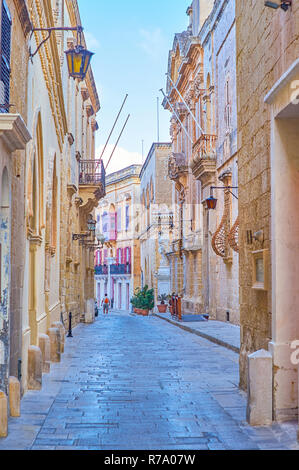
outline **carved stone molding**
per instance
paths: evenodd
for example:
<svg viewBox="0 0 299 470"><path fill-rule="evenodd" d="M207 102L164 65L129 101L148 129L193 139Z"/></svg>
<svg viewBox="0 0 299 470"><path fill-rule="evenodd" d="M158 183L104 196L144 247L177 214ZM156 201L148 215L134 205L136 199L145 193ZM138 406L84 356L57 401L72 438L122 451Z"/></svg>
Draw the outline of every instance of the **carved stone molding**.
<svg viewBox="0 0 299 470"><path fill-rule="evenodd" d="M181 153L172 153L169 158L168 163L168 175L171 180L176 181L182 176L187 173L188 173L189 170L188 165L185 154Z"/></svg>
<svg viewBox="0 0 299 470"><path fill-rule="evenodd" d="M30 20L29 13L27 7L26 1L24 0L14 0L14 2L17 12L25 37L26 37L28 33L32 30L32 24Z"/></svg>
<svg viewBox="0 0 299 470"><path fill-rule="evenodd" d="M86 108L86 112L88 117L90 117L94 115L95 113L92 105L87 105Z"/></svg>
<svg viewBox="0 0 299 470"><path fill-rule="evenodd" d="M29 228L27 232L27 237L29 241L30 245L30 246L34 247L39 247L43 244L42 243L43 240L41 236L34 234L33 233Z"/></svg>
<svg viewBox="0 0 299 470"><path fill-rule="evenodd" d="M27 144L32 138L22 118L19 114L8 114L4 113L0 115L0 138L8 148L10 152L14 152L16 150L24 150Z"/></svg>
<svg viewBox="0 0 299 470"><path fill-rule="evenodd" d="M68 184L67 188L67 192L70 199L72 199L73 195L77 193L77 188L76 186L72 184Z"/></svg>
<svg viewBox="0 0 299 470"><path fill-rule="evenodd" d="M83 101L85 101L90 97L87 87L81 87L81 94Z"/></svg>
<svg viewBox="0 0 299 470"><path fill-rule="evenodd" d="M74 139L75 140L73 135L72 133L68 133L68 142L71 147L74 143Z"/></svg>
<svg viewBox="0 0 299 470"><path fill-rule="evenodd" d="M99 129L99 126L95 118L93 118L91 123L92 131L95 132Z"/></svg>

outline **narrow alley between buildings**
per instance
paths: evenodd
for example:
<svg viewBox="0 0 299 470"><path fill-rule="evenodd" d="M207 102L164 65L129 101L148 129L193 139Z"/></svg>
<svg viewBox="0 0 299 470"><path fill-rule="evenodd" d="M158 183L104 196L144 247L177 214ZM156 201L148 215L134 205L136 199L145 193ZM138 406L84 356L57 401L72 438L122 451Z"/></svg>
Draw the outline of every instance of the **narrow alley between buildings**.
<svg viewBox="0 0 299 470"><path fill-rule="evenodd" d="M270 427L250 427L246 422L246 395L239 390L238 354L232 351L185 331L154 316L142 317L123 312L114 311L107 316L100 315L95 323L89 325L81 323L73 330L73 338L67 338L65 351L61 363L51 364L51 372L43 376L43 391L30 391L24 397L21 404L21 418L9 418L9 436L0 440L0 450L113 450L164 449L191 450L296 449L296 435L297 423L276 424Z"/></svg>

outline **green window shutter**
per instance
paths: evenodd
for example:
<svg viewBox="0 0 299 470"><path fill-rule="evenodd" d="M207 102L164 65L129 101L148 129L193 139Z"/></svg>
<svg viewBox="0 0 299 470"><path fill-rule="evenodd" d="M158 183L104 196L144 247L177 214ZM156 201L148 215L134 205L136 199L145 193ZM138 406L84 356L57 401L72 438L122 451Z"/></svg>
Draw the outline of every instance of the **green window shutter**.
<svg viewBox="0 0 299 470"><path fill-rule="evenodd" d="M0 79L0 104L5 105L2 109L0 106L0 112L9 112L10 94L10 69L11 47L11 31L12 23L10 13L5 1L6 0L2 0L1 13L1 56Z"/></svg>

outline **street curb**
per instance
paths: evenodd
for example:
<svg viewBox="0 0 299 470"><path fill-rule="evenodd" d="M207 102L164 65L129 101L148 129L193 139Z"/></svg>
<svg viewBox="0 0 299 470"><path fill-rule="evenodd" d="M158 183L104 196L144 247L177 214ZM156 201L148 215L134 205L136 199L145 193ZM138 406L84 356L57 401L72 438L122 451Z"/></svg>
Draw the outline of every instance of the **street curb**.
<svg viewBox="0 0 299 470"><path fill-rule="evenodd" d="M163 317L156 313L152 314L160 319L161 319L188 332L204 338L216 344L226 348L238 354L240 354L240 348L239 348L228 343L224 341L214 337L206 334L202 332L189 327L178 323L170 319Z"/></svg>

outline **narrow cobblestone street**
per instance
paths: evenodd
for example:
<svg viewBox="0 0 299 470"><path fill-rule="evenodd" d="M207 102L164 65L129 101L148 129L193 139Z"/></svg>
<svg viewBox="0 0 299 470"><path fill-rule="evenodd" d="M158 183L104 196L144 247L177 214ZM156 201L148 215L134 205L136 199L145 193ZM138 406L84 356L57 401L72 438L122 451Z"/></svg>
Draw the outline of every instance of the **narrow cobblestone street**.
<svg viewBox="0 0 299 470"><path fill-rule="evenodd" d="M28 392L23 399L21 418L9 419L9 437L0 441L0 450L16 449L83 450L191 449L195 450L256 449L296 449L296 424L275 425L270 428L250 428L245 421L245 395L238 390L238 354L184 331L155 317L145 318L114 312L107 317L100 316L93 325L80 324L74 331L74 339L67 339L66 351L60 364L52 364L50 374L43 376L44 386L42 392Z"/></svg>

